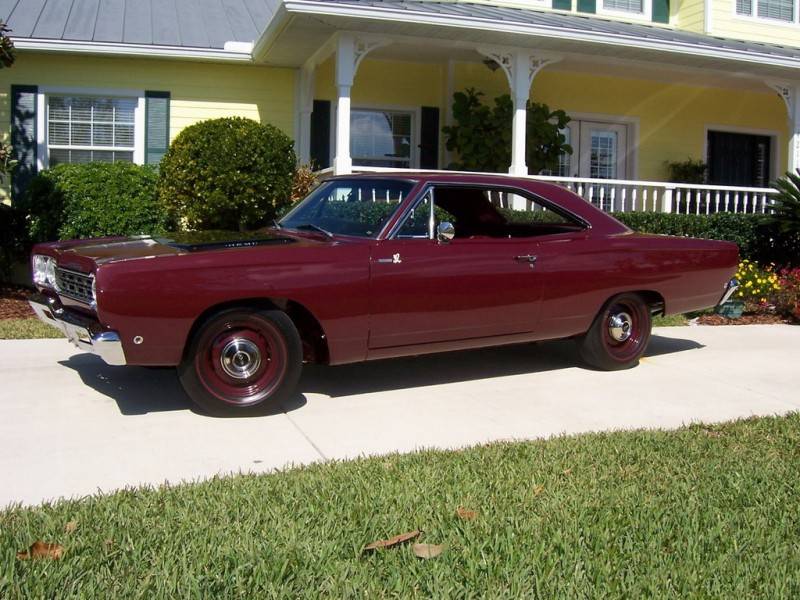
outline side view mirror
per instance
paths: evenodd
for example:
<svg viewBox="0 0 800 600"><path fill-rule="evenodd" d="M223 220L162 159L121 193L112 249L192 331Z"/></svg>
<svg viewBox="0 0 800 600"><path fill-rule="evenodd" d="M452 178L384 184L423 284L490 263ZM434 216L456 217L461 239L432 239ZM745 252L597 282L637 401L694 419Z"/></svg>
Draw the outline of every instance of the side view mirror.
<svg viewBox="0 0 800 600"><path fill-rule="evenodd" d="M455 234L455 229L452 223L445 221L443 221L438 224L437 229L437 241L440 243L448 243L454 238Z"/></svg>

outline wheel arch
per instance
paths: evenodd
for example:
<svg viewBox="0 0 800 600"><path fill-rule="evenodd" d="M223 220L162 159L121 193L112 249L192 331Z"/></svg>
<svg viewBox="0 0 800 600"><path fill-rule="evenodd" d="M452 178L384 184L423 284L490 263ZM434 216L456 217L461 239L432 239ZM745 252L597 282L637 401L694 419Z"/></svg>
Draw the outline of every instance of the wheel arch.
<svg viewBox="0 0 800 600"><path fill-rule="evenodd" d="M635 294L640 296L650 308L651 315L664 315L666 310L666 304L663 296L659 291L645 289L635 290L626 290L623 292L617 292L607 297L597 310L596 314L599 314L609 303L612 299L621 294Z"/></svg>
<svg viewBox="0 0 800 600"><path fill-rule="evenodd" d="M209 319L223 310L238 308L265 310L279 310L287 314L297 329L303 345L303 357L305 362L328 364L330 356L327 337L321 323L311 311L303 304L294 300L286 298L253 297L233 300L215 304L208 307L194 320L185 340L183 352L184 356L193 338L200 327Z"/></svg>

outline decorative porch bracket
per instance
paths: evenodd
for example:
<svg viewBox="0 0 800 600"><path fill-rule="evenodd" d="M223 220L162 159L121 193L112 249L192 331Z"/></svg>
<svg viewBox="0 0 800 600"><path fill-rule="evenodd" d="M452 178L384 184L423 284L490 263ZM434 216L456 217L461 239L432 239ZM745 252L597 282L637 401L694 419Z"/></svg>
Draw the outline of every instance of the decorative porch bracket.
<svg viewBox="0 0 800 600"><path fill-rule="evenodd" d="M369 52L390 42L384 39L374 38L345 33L338 36L336 43L335 80L337 92L335 154L333 165L334 174L348 174L352 172L352 159L350 153L350 94L356 72L361 62Z"/></svg>
<svg viewBox="0 0 800 600"><path fill-rule="evenodd" d="M800 84L794 84L783 82L768 81L767 85L774 89L785 102L789 118L790 136L788 154L788 170L793 171L800 170Z"/></svg>
<svg viewBox="0 0 800 600"><path fill-rule="evenodd" d="M521 49L505 49L477 48L478 52L497 63L503 70L508 80L513 102L512 141L511 164L508 172L513 175L528 175L528 168L526 162L526 134L527 106L533 81L541 69L560 60L560 58L553 56L546 56L531 50Z"/></svg>

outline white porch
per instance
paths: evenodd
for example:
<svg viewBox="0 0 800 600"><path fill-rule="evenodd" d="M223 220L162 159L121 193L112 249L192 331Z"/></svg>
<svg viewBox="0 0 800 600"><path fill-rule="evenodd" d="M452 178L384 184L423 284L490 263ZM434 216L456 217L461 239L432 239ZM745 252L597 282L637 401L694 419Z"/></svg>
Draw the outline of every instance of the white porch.
<svg viewBox="0 0 800 600"><path fill-rule="evenodd" d="M368 11L344 11L328 6L321 15L307 3L284 3L288 17L281 27L268 30L256 46L254 55L269 64L298 67L296 131L298 153L303 163L312 160L312 117L323 65L330 80L321 82L331 89L330 166L335 175L373 166L353 158L352 120L354 101L364 80L357 77L366 60L387 61L387 68L415 69L419 65L440 64L442 126L453 122L450 106L456 86L454 64L487 65L503 74L505 89L493 91L510 94L514 106L508 174L529 176L526 160L526 102L544 89L539 81L556 74L577 72L619 79L619 96L638 81L680 82L683 92L660 106L666 114L657 124L666 156L677 157L681 149L669 148L669 130L687 128L670 111L704 89L725 90L714 98L704 127L716 127L713 114L723 112L743 92L763 95L772 112L781 111L781 125L761 126L756 115L719 118L725 130L761 134L770 141L770 170L757 187L741 185L698 185L666 183L650 171L643 178L638 167L640 148L651 142L653 123L645 123L629 105L613 112L627 128L620 136L620 153L627 160L623 169L573 169L553 177L529 174L565 185L606 210L658 210L687 213L736 212L764 212L774 191L766 185L787 170L800 168L800 62L793 56L782 57L741 43L620 23L612 34L580 29L585 19L560 15L569 26L554 30L534 24L493 21L470 15L469 19L418 13L391 14L372 5ZM586 97L583 121L591 122L597 112L591 102L595 89L588 88L578 91ZM437 140L441 166L447 166L453 157ZM691 125L697 138L705 136L702 123ZM409 168L425 166L408 159Z"/></svg>

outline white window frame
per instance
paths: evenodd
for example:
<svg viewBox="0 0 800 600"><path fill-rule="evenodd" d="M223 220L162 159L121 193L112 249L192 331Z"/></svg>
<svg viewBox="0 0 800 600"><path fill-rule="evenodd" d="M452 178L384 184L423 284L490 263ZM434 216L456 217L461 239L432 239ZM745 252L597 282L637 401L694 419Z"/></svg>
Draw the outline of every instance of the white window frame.
<svg viewBox="0 0 800 600"><path fill-rule="evenodd" d="M419 169L420 152L419 145L421 142L421 107L412 107L404 105L370 104L351 105L351 125L352 123L352 113L359 110L374 111L405 112L412 114L410 164L409 169ZM336 116L338 109L338 102L334 101L331 108L332 112L331 119L333 125L330 129L330 151L331 155L330 160L332 164L336 149L335 145L336 137ZM361 166L357 164L350 153L354 168Z"/></svg>
<svg viewBox="0 0 800 600"><path fill-rule="evenodd" d="M734 18L752 23L764 24L764 25L794 28L800 23L800 0L794 0L793 21L788 21L767 17L760 16L758 13L758 0L751 0L752 4L752 15L745 15L738 13L736 0L732 1L732 9Z"/></svg>
<svg viewBox="0 0 800 600"><path fill-rule="evenodd" d="M643 11L638 13L615 9L607 9L604 5L604 0L597 0L597 14L602 15L615 17L619 18L641 20L646 21L652 21L652 0L643 0Z"/></svg>
<svg viewBox="0 0 800 600"><path fill-rule="evenodd" d="M47 110L47 97L52 95L57 96L86 96L108 98L137 98L137 104L134 110L134 147L125 149L124 151L133 151L133 163L138 164L144 164L145 154L145 94L144 90L104 88L59 87L40 86L37 95L36 125L37 137L37 166L40 171L49 168L49 156ZM103 149L96 146L94 149Z"/></svg>

